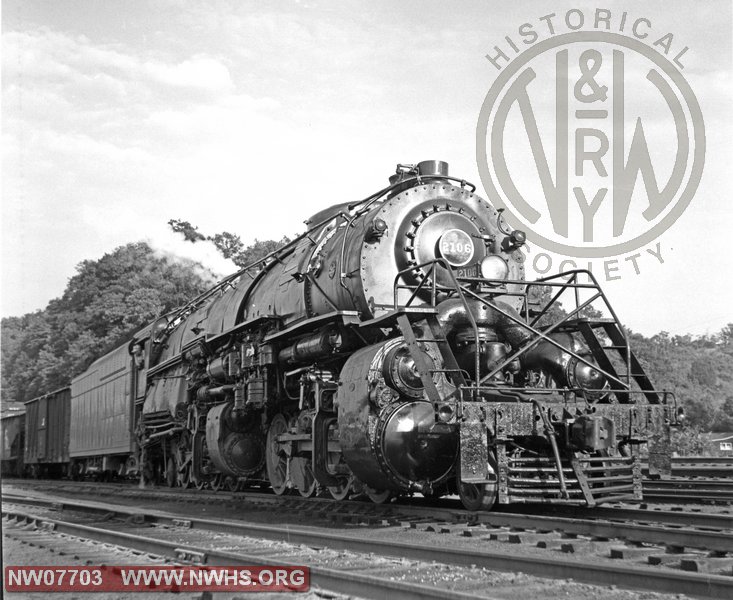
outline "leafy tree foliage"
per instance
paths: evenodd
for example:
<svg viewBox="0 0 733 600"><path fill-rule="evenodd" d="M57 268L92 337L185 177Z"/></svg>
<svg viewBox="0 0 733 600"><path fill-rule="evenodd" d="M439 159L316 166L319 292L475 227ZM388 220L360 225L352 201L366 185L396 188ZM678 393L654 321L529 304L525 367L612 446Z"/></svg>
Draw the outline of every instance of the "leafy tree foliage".
<svg viewBox="0 0 733 600"><path fill-rule="evenodd" d="M649 338L636 333L631 333L631 345L656 387L673 391L679 404L685 408L687 420L691 427L707 431L733 431L733 373L730 368L733 363L733 345L731 336L733 324L729 324L717 334L695 337L688 335L672 335L667 332L661 332Z"/></svg>
<svg viewBox="0 0 733 600"><path fill-rule="evenodd" d="M197 227L186 221L173 219L167 222L173 232L182 234L185 240L194 243L205 241L211 242L223 257L232 260L237 266L242 267L246 266L273 252L291 241L289 237L285 236L279 241L271 240L256 240L246 247L238 235L227 232L218 233L212 236L207 236L199 232Z"/></svg>
<svg viewBox="0 0 733 600"><path fill-rule="evenodd" d="M706 437L699 427L694 425L688 425L681 428L677 428L673 430L671 438L671 445L674 451L680 456L700 455L705 454L706 446Z"/></svg>
<svg viewBox="0 0 733 600"><path fill-rule="evenodd" d="M25 401L68 384L71 378L82 372L93 360L122 343L133 333L157 317L181 305L203 291L214 282L213 275L197 263L159 256L144 242L121 247L95 261L87 260L77 265L77 274L71 278L62 297L51 301L45 310L2 320L2 400Z"/></svg>
<svg viewBox="0 0 733 600"><path fill-rule="evenodd" d="M172 219L167 222L173 232L182 234L185 240L194 243L198 241L203 241L207 239L207 237L200 233L197 228L186 221Z"/></svg>

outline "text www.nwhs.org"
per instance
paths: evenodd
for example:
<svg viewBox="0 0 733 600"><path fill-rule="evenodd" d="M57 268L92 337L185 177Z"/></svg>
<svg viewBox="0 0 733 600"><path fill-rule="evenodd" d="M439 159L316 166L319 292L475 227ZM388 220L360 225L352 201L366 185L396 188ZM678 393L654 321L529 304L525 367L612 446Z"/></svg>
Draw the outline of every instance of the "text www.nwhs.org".
<svg viewBox="0 0 733 600"><path fill-rule="evenodd" d="M117 566L77 567L7 566L5 570L5 591L10 592L79 592L90 591L113 592L186 591L232 591L305 592L310 588L310 575L308 567L265 567L237 566L217 567L195 566Z"/></svg>

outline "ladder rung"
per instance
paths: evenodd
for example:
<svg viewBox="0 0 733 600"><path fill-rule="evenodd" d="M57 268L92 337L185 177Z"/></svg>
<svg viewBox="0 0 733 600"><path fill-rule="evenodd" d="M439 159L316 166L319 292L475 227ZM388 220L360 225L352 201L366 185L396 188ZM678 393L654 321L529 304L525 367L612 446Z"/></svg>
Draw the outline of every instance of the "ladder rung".
<svg viewBox="0 0 733 600"><path fill-rule="evenodd" d="M609 503L623 501L627 500L634 499L634 495L633 492L629 494L615 495L610 496L600 495L595 495L593 499L602 501L605 503Z"/></svg>
<svg viewBox="0 0 733 600"><path fill-rule="evenodd" d="M614 482L618 481L625 482L633 482L633 476L631 472L630 472L619 475L614 475L602 477L595 477L587 478L587 482L592 485L595 484L604 484L610 482Z"/></svg>
<svg viewBox="0 0 733 600"><path fill-rule="evenodd" d="M616 464L606 466L584 467L581 464L581 467L585 473L592 472L615 471L628 471L630 472L632 468L632 463L618 465Z"/></svg>
<svg viewBox="0 0 733 600"><path fill-rule="evenodd" d="M577 461L578 460L581 464L585 462L603 462L609 465L628 464L632 464L634 461L634 457L631 456L627 457L617 456L619 457L578 457Z"/></svg>
<svg viewBox="0 0 733 600"><path fill-rule="evenodd" d="M624 485L607 486L595 488L591 488L591 491L596 498L602 498L602 494L605 493L623 491L630 491L634 489L634 485L631 483Z"/></svg>
<svg viewBox="0 0 733 600"><path fill-rule="evenodd" d="M588 326L593 329L604 327L610 325L615 324L615 319L605 318L592 319L586 318L581 318L579 319L571 319L559 325L558 328L572 327L576 327L584 325Z"/></svg>
<svg viewBox="0 0 733 600"><path fill-rule="evenodd" d="M523 496L521 495L531 494L539 496L547 497L547 494L551 494L554 496L559 496L561 492L559 488L519 488L509 487L509 494L514 495ZM570 488L566 490L570 496L579 496L582 494L582 490Z"/></svg>
<svg viewBox="0 0 733 600"><path fill-rule="evenodd" d="M519 477L511 476L507 479L511 485L516 485L527 484L538 485L555 486L559 484L559 479L555 478L549 479L542 479L527 477ZM566 477L564 478L566 484L575 484L579 480Z"/></svg>

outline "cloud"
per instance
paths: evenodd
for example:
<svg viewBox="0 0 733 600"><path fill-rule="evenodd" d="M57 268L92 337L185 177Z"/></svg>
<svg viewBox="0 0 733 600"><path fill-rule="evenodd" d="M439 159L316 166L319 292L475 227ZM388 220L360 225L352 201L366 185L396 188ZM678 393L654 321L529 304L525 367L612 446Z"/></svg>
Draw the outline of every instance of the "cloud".
<svg viewBox="0 0 733 600"><path fill-rule="evenodd" d="M4 86L31 96L39 89L57 94L72 102L78 111L96 105L103 105L112 110L125 109L125 102L137 103L150 102L180 104L230 92L234 87L228 67L221 58L199 54L180 60L167 61L137 55L109 45L93 45L85 36L73 36L41 28L31 31L10 31L3 35L3 72ZM25 107L15 105L21 112ZM71 114L67 117L73 120L75 115ZM18 96L10 95L11 101Z"/></svg>
<svg viewBox="0 0 733 600"><path fill-rule="evenodd" d="M474 154L475 125L481 103L496 73L483 56L525 21L558 9L553 1L492 9L482 1L463 3L460 11L440 3L313 3L308 11L296 3L263 4L241 0L166 0L154 3L96 2L47 3L11 2L3 15L3 255L4 315L37 308L60 291L78 261L101 255L117 245L145 238L167 247L166 220L181 217L211 234L227 229L247 241L291 235L302 228L302 219L330 204L363 197L384 185L395 164L433 158L449 160L453 174L479 183ZM690 46L685 74L701 101L709 126L710 158L697 201L725 198L730 168L729 116L730 84L730 31L725 18L679 20L679 3L644 6L660 31L673 30L679 43ZM686 240L706 239L708 253L718 258L697 265L695 275L702 278L730 264L724 236L711 235L692 215L677 231ZM715 232L731 219L723 201L718 199ZM199 246L185 245L170 252L204 252L203 262L219 260ZM718 2L708 13L730 15L730 3ZM635 330L648 311L636 308ZM678 275L672 254L664 268ZM617 1L610 4L615 14L625 10Z"/></svg>
<svg viewBox="0 0 733 600"><path fill-rule="evenodd" d="M142 72L149 77L152 82L183 89L190 89L204 91L211 94L215 94L229 91L233 89L233 83L228 68L220 61L210 57L198 56L173 65L156 62L147 62L142 65Z"/></svg>

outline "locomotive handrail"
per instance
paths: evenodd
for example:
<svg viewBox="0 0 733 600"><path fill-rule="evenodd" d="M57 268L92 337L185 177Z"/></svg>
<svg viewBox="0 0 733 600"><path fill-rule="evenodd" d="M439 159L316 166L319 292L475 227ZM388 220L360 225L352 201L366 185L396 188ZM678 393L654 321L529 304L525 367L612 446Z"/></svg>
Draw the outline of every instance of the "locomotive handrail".
<svg viewBox="0 0 733 600"><path fill-rule="evenodd" d="M597 280L591 271L584 269L576 269L542 278L529 283L528 286L538 285L540 283L547 285L558 285L555 283L548 283L562 276L572 275L573 280L577 282L577 277L580 273L586 275L600 294L605 305L620 332L623 339L625 349L626 377L629 389L631 386L631 352L630 343L625 328L616 314ZM551 301L548 306L558 299L568 286L564 285L561 289ZM575 292L576 306L579 301L578 294L578 287L577 284L573 286Z"/></svg>
<svg viewBox="0 0 733 600"><path fill-rule="evenodd" d="M499 385L484 386L480 385L475 387L478 391L500 393L516 393L518 392L536 394L564 394L572 393L579 396L590 391L585 388L579 387L546 388L548 387L509 386ZM665 405L670 404L676 406L676 396L673 392L665 390L654 391L663 396L663 401L660 403ZM644 395L650 391L639 389L638 390L630 389L624 390L623 394L636 395ZM614 390L607 389L593 390L591 391L600 394L609 392Z"/></svg>
<svg viewBox="0 0 733 600"><path fill-rule="evenodd" d="M601 373L607 378L619 384L625 389L624 394L631 388L631 369L630 360L631 354L627 336L597 281L588 270L578 269L527 283L528 288L538 284L554 286L559 285L561 288L545 307L545 311L535 318L531 324L523 322L492 303L469 290L462 288L471 296L529 330L534 334L544 339L581 362ZM586 307L590 305L600 297L613 317L616 325L621 331L625 341L627 369L624 382L599 366L590 362L578 354L564 347L546 335L568 321ZM564 291L569 288L575 289L576 297L576 308L566 315L559 321L541 332L533 327L549 306L557 301ZM480 384L496 374L513 360L537 344L541 340L536 337L495 368L478 383ZM578 290L580 286L587 289L594 289L597 293L583 303L579 304ZM593 283L590 286L576 283L578 273L585 273ZM561 283L549 282L555 278L569 276L569 280Z"/></svg>
<svg viewBox="0 0 733 600"><path fill-rule="evenodd" d="M627 335L622 331L626 344L627 373L624 381L549 337L551 333L598 299L602 299L614 318L615 324L620 328L622 327L610 306L598 283L589 271L581 269L566 272L530 282L523 281L517 282L529 287L538 285L561 286L560 290L547 305L554 304L567 288L593 289L596 293L592 297L577 306L556 323L541 331L532 326L544 313L540 314L531 324L518 318L460 284L452 270L442 257L403 269L396 275L393 286L395 311L399 306L398 289L415 289L404 306L409 306L430 277L432 286L431 307L436 305L436 277L431 277L437 264L444 267L453 284L452 288L440 286L444 289L453 289L465 308L473 329L476 347L479 347L478 327L466 301L465 294L503 315L531 332L535 337L517 350L497 366L486 376L480 378L480 355L476 353L474 383L471 387L474 392L486 381L495 375L517 358L544 340L584 364L594 369L623 388L623 393L627 393L631 388L630 350ZM400 278L407 273L417 271L429 266L430 268L416 286L400 283ZM576 284L579 273L587 273L592 284ZM558 282L552 281L561 277L570 277L569 281ZM490 295L500 295L500 291Z"/></svg>
<svg viewBox="0 0 733 600"><path fill-rule="evenodd" d="M540 313L535 316L530 325L534 326L545 315L549 309L559 298L565 291L569 286L577 281L577 274L573 274L569 280L563 285L560 288L557 292L544 307L540 312ZM577 287L576 290L576 307L578 302L577 291Z"/></svg>
<svg viewBox="0 0 733 600"><path fill-rule="evenodd" d="M400 285L399 282L400 277L408 272L420 269L426 266L431 265L430 269L417 285L410 297L403 306L409 307L430 276L434 271L434 263L438 261L429 261L401 271L396 275L393 283L394 309L397 310L399 306L397 289L412 289L412 287L405 284ZM431 283L431 306L436 306L436 295L437 289L435 276L430 279Z"/></svg>
<svg viewBox="0 0 733 600"><path fill-rule="evenodd" d="M599 293L606 308L612 317L623 338L625 354L626 372L625 377L628 388L631 383L631 349L627 333L594 275L588 269L575 269L532 281L514 280L504 280L503 284L517 284L526 286L523 293L504 291L490 291L489 295L494 296L498 295L523 296L525 308L528 308L528 294L530 289L534 287L560 287L558 291L534 318L529 322L529 309L525 313L529 325L534 326L548 311L554 305L559 303L559 299L567 289L573 289L576 307L580 306L579 291L585 289L593 289ZM590 283L580 282L577 277L583 273L589 278ZM459 280L473 282L482 282L482 278L459 278ZM485 280L494 283L499 280ZM555 281L559 279L568 279L564 281Z"/></svg>
<svg viewBox="0 0 733 600"><path fill-rule="evenodd" d="M398 289L410 289L410 286L404 284L400 285L399 281L402 276L407 273L430 265L430 269L422 279L408 301L406 308L413 301L416 296L418 291L424 284L430 275L433 274L437 265L442 266L448 273L460 300L470 321L473 331L476 348L479 348L480 342L478 326L465 298L461 291L462 287L458 283L452 270L446 261L441 258L440 258L407 268L399 272L395 277L393 287L395 310L398 306ZM430 277L432 286L431 295L431 305L435 308L437 298L436 281L437 277ZM475 377L474 381L478 381L478 377L480 372L480 353L477 352L475 358Z"/></svg>
<svg viewBox="0 0 733 600"><path fill-rule="evenodd" d="M602 296L599 292L569 313L559 321L542 331L535 328L510 314L489 301L468 290L464 290L472 297L518 324L526 328L537 337L529 341L498 365L487 375L477 380L479 385L483 383L498 373L513 361L543 340L548 342L577 360L594 369L609 379L626 388L624 394L631 384L622 381L617 377L606 371L598 365L593 363L549 337L548 335L597 299Z"/></svg>

